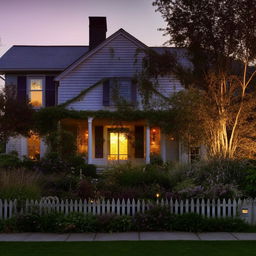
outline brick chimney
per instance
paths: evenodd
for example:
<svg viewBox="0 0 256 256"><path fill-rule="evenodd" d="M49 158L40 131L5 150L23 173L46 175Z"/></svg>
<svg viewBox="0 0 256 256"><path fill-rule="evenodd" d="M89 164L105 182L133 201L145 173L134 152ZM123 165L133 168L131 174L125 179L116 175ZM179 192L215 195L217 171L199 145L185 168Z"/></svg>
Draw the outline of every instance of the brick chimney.
<svg viewBox="0 0 256 256"><path fill-rule="evenodd" d="M89 49L91 50L97 46L106 39L107 25L106 21L106 17L89 17Z"/></svg>

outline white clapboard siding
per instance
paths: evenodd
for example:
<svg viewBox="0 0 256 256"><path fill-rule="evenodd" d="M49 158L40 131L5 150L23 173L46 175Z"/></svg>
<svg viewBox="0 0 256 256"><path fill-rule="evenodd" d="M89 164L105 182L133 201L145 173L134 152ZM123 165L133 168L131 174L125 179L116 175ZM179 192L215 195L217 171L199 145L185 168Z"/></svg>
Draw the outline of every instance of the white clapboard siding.
<svg viewBox="0 0 256 256"><path fill-rule="evenodd" d="M138 56L137 52L138 45L133 42L123 35L119 35L111 41L105 46L82 63L60 80L60 84L58 88L58 103L60 104L78 95L83 90L89 87L103 78L110 77L132 77L137 73L141 71L143 54L141 52ZM85 96L78 101L69 105L69 108L77 110L98 110L102 109L109 110L113 110L113 107L104 107L102 104L102 85L100 84L87 93ZM173 77L163 77L159 79L159 85L158 90L165 95L168 96L174 92L179 91L183 89L178 80ZM138 61L134 61L136 57Z"/></svg>
<svg viewBox="0 0 256 256"><path fill-rule="evenodd" d="M252 199L248 200L222 199L213 200L207 199L189 199L181 200L165 199L158 200L154 202L145 200L125 199L116 199L107 200L103 199L93 200L60 200L57 198L44 198L39 201L37 200L26 200L18 203L17 200L0 199L0 219L8 219L18 214L36 213L43 214L54 212L58 212L66 214L74 212L86 214L101 215L107 214L126 215L134 215L137 213L143 213L145 212L155 205L168 208L170 212L174 214L197 213L208 218L240 217L248 222L252 224L256 223L254 216L256 216L256 201ZM244 214L242 213L242 209L248 210L248 212Z"/></svg>

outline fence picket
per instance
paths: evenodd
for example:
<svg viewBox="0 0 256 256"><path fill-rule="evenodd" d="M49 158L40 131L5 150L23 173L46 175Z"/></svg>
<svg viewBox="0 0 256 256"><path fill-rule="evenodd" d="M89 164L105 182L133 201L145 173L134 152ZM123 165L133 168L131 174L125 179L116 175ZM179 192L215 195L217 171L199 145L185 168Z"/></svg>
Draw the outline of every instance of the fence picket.
<svg viewBox="0 0 256 256"><path fill-rule="evenodd" d="M136 200L132 199L132 215L135 215L136 212L135 211L136 206L135 201Z"/></svg>
<svg viewBox="0 0 256 256"><path fill-rule="evenodd" d="M209 217L210 217L210 201L211 200L207 199L206 206L206 216Z"/></svg>
<svg viewBox="0 0 256 256"><path fill-rule="evenodd" d="M215 199L212 199L212 217L215 217L216 215L216 206Z"/></svg>
<svg viewBox="0 0 256 256"><path fill-rule="evenodd" d="M37 200L25 200L25 203L19 205L19 208L17 212L17 200L0 199L0 219L8 219L18 214L28 214L36 211L40 214L54 211L63 213L67 215L72 212L78 212L86 214L91 213L94 215L115 214L120 215L134 215L141 212L143 213L154 206L156 202L142 200L128 199L116 199L106 200L102 199L94 200L62 200L49 198L45 199ZM225 217L234 217L238 216L243 205L250 205L249 213L255 214L256 212L255 205L256 207L256 201L252 199L243 200L239 199L238 200L234 199L222 200L188 199L178 201L176 198L175 202L172 198L163 200L165 199L158 200L158 205L164 206L168 207L171 213L178 214L191 213L195 212L201 215L209 217L216 217L220 218ZM254 218L250 217L247 221L252 222Z"/></svg>

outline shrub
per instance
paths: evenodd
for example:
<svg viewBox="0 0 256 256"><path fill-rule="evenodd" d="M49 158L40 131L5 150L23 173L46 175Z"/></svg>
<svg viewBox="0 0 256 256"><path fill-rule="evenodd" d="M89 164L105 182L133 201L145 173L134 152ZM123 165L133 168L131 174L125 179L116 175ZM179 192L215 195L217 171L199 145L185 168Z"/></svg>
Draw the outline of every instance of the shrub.
<svg viewBox="0 0 256 256"><path fill-rule="evenodd" d="M132 228L132 217L128 216L114 216L113 218L108 224L105 230L105 231L110 232L126 232L131 230Z"/></svg>
<svg viewBox="0 0 256 256"><path fill-rule="evenodd" d="M151 165L155 165L162 166L164 162L163 163L162 157L158 154L151 154L150 157L150 163Z"/></svg>
<svg viewBox="0 0 256 256"><path fill-rule="evenodd" d="M37 232L41 231L41 220L39 215L37 214L25 214L27 215L23 215L17 216L15 224L15 230L19 231L20 232Z"/></svg>
<svg viewBox="0 0 256 256"><path fill-rule="evenodd" d="M73 156L75 155L76 149L76 145L75 136L73 133L73 132L62 129L60 129L60 130L52 132L46 137L46 142L49 147L50 152L58 152L62 160L63 159L68 159Z"/></svg>
<svg viewBox="0 0 256 256"><path fill-rule="evenodd" d="M187 214L180 215L176 215L171 224L172 231L173 230L177 231L196 232L200 232L204 231L204 228L205 222L203 217L197 214L193 213L185 213Z"/></svg>
<svg viewBox="0 0 256 256"><path fill-rule="evenodd" d="M247 171L247 174L245 178L245 182L244 191L245 195L250 197L255 198L256 196L256 169L251 169Z"/></svg>
<svg viewBox="0 0 256 256"><path fill-rule="evenodd" d="M52 153L48 153L44 158L43 157L39 163L39 169L42 173L46 174L57 173L62 173L71 172L70 166L66 163L68 162L62 160L58 154L59 153L53 152Z"/></svg>
<svg viewBox="0 0 256 256"><path fill-rule="evenodd" d="M17 155L15 154L0 154L0 168L16 168L21 166L21 162Z"/></svg>
<svg viewBox="0 0 256 256"><path fill-rule="evenodd" d="M77 190L79 177L69 174L62 173L55 174L57 173L50 175L45 175L42 181L42 187L44 192L44 196L52 196L52 195L56 196L60 198L71 198L75 196L77 196Z"/></svg>
<svg viewBox="0 0 256 256"><path fill-rule="evenodd" d="M105 179L107 183L118 184L119 186L132 187L147 185L158 184L163 187L168 188L170 187L170 180L167 172L162 170L162 169L152 165L144 166L131 166L131 164L126 164L122 165L117 165L108 170L104 173Z"/></svg>
<svg viewBox="0 0 256 256"><path fill-rule="evenodd" d="M45 213L40 216L40 231L43 232L65 232L63 227L64 225L64 221L65 215L61 213L52 212L50 213Z"/></svg>
<svg viewBox="0 0 256 256"><path fill-rule="evenodd" d="M93 215L89 214L85 215L81 213L71 213L65 217L64 222L64 227L63 232L96 232L97 230L97 217Z"/></svg>
<svg viewBox="0 0 256 256"><path fill-rule="evenodd" d="M20 215L11 219L0 221L0 231L9 232L123 232L135 230L138 231L172 231L201 232L214 232L218 231L235 232L242 232L255 231L255 227L247 225L243 220L236 218L207 218L193 213L189 213L181 215L171 215L168 209L161 207L154 207L144 213L140 213L133 216L124 216L110 215L96 216L89 214L85 215L81 213L71 213L67 215L60 213L53 212L49 213L44 213L43 215L33 214Z"/></svg>
<svg viewBox="0 0 256 256"><path fill-rule="evenodd" d="M244 179L246 175L246 171L250 165L249 161L243 160L237 160L223 159L218 160L214 160L203 162L199 162L193 165L191 170L192 170L191 174L193 175L196 183L207 186L213 186L216 184L229 184L240 185L244 183Z"/></svg>
<svg viewBox="0 0 256 256"><path fill-rule="evenodd" d="M227 217L225 218L205 218L204 221L203 231L214 232L218 231L221 232L244 232L250 230L250 226L242 220L238 218L235 218Z"/></svg>
<svg viewBox="0 0 256 256"><path fill-rule="evenodd" d="M85 179L81 180L78 184L77 195L80 196L78 197L83 199L94 198L95 196L95 189L94 185L88 180Z"/></svg>
<svg viewBox="0 0 256 256"><path fill-rule="evenodd" d="M144 213L138 213L134 216L133 223L136 230L141 231L170 231L171 229L172 222L174 217L167 208L159 207L157 206L152 208Z"/></svg>

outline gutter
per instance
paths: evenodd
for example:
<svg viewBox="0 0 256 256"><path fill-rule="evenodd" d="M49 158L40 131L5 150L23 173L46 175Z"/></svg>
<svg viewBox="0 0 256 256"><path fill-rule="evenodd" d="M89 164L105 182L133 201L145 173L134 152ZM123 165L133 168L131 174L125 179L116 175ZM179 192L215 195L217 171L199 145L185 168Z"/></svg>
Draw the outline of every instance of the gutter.
<svg viewBox="0 0 256 256"><path fill-rule="evenodd" d="M0 80L1 78L4 82L5 80L5 78L1 76L0 75Z"/></svg>

